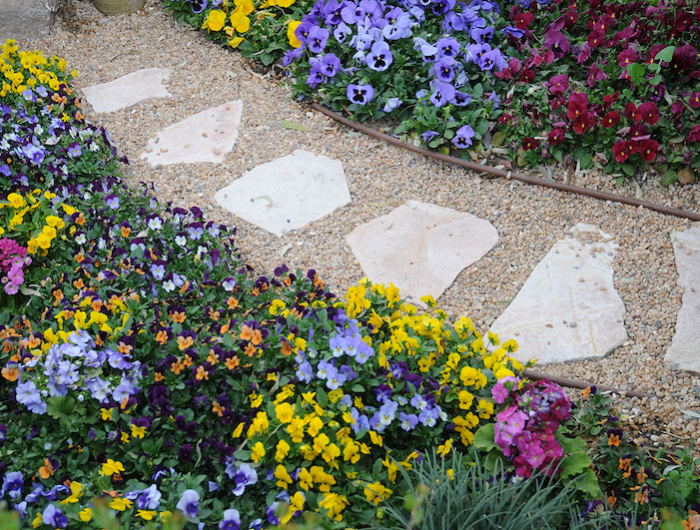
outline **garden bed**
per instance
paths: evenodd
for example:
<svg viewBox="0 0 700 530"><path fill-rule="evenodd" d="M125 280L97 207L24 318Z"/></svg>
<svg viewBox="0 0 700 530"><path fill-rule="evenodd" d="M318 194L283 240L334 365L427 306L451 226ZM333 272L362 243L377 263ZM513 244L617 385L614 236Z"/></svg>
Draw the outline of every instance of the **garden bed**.
<svg viewBox="0 0 700 530"><path fill-rule="evenodd" d="M292 117L300 123L311 125L317 129L315 133L310 133L305 137L297 132L286 131L274 127L275 120L279 119L277 115L267 115L268 121L273 121L272 125L265 123L264 118L256 122L252 120L247 124L252 128L257 124L261 130L260 135L253 139L243 137L239 145L240 153L241 158L236 158L233 162L229 162L220 169L215 170L203 169L201 177L203 183L207 183L212 182L204 179L217 178L211 173L219 173L218 178L222 179L227 178L231 173L240 172L240 162L246 163L246 159L250 159L250 165L254 164L264 156L257 152L256 143L266 136L265 127L268 127L267 131L274 131L274 142L277 142L277 149L281 150L285 149L279 145L280 141L309 142L309 145L328 143L328 140L331 136L329 131L323 131L323 126L326 122L317 118L309 118L301 110L291 107L283 108L277 110L280 116L284 115L285 119ZM469 197L461 199L454 195L451 196L447 195L453 201L463 201L463 209L476 208L483 211L486 215L490 215L495 222L500 221L501 215L492 213L498 207L490 206L493 203L511 201L519 201L519 189L515 188L510 191L508 183L500 183L485 181L475 185L473 182L469 184L464 183L464 189L469 190ZM124 125L130 120L137 123L149 123L156 125L158 119L168 120L166 116L161 118L154 116L154 109L161 109L168 108L168 104L174 102L167 102L162 107L158 106L140 105L133 112L129 111L119 113L115 116L103 119L106 122L110 122L116 126L108 128L112 131L120 131L115 135L115 142L124 147L124 151L133 160L137 160L139 152L139 142L141 137L134 135L135 129L130 130L129 127ZM137 161L136 166L132 169L139 180L144 180L150 183L157 182L158 189L162 189L169 190L164 193L170 193L178 202L173 206L194 206L196 203L201 204L204 199L198 197L195 190L195 195L188 195L189 199L184 196L177 196L173 192L177 185L172 181L168 182L167 178L159 175L159 173L163 173L174 179L180 179L183 184L191 182L191 175L188 179L187 170L181 167L175 168L148 169L144 164ZM428 183L433 184L427 191L423 191L427 199L429 199L443 193L442 188L446 183L449 184L460 182L461 172L453 171L446 171L443 175L444 182L439 182L439 179L433 179L433 181L424 173L429 170L432 172L437 165L429 164L419 160L414 161L409 167L410 158L405 158L406 167L417 168L418 170L416 177L410 177L404 182L408 183L408 187L398 185L396 188L399 197L408 189L417 194L420 187ZM251 240L249 244L249 250L244 249L244 258L246 261L257 253L259 257L254 259L257 261L262 261L261 256L266 255L268 260L274 263L266 268L260 270L265 270L271 279L273 276L272 272L281 261L279 256L280 246L275 240L267 236L254 232L252 228L243 226L243 230L250 232L247 236ZM252 75L246 78L245 70L231 60L230 55L218 55L217 50L204 52L204 47L202 50L194 53L200 53L203 61L210 56L214 59L207 62L216 63L220 60L221 69L235 69L233 73L240 77L238 87L231 87L233 94L226 94L227 98L235 95L235 91L242 95L246 95L246 90L250 90L246 96L252 99L251 94L255 93L253 87L256 83L260 83L259 79ZM475 296L469 297L469 306L473 304L472 300L478 300L483 304L490 305L491 299L496 301L500 298L491 298L491 294L487 299L485 287L488 283L483 276L477 281L469 278L477 273L477 269L467 272L461 282L454 289L475 289ZM372 196L360 189L366 187L371 187L372 183L368 180L366 184L360 185L363 181L358 178L356 182L355 189L356 193L362 198L362 203L352 207L349 211L350 214L356 214L354 223L373 214L379 209L387 208L387 206L369 206ZM328 254L322 254L320 259L317 251L323 248L319 244L314 251L308 251L308 257L304 258L303 252L293 248L288 250L284 260L292 259L296 263L302 263L305 259L312 263L319 260L325 262L325 266L330 271L340 268L344 268L345 263L349 266L351 259L350 257L341 260L338 267L333 267L331 262L328 261ZM202 93L203 88L212 88L212 84L204 87L197 86L193 83L187 83L187 77L181 69L180 76L176 78L175 83L180 83L183 91L179 92L174 103L178 105L187 101L191 101L193 95L195 100L200 99L205 99L200 97ZM525 216L517 217L511 214L513 218L503 220L503 224L498 228L501 228L506 247L511 249L518 248L522 248L522 243L518 246L518 231L513 232L509 235L508 227L512 224L513 228L521 225ZM155 62L168 60L173 62L164 64L169 65L176 66L189 56L184 52L179 56L174 53L167 53L160 52L162 55L158 56L158 52L142 58L146 61L143 66L147 65L149 60ZM377 154L377 159L381 159L382 156L386 157L389 152L385 146L370 147L378 144L364 139L352 139L357 141L356 145L361 146L365 153ZM567 203L555 194L550 194L550 197L544 196L526 198L530 200L530 208L534 209L538 205L547 206L551 209L551 204L558 204L563 205ZM144 16L141 21L136 17L122 19L127 23L136 27L131 28L137 32L140 27L146 28L151 24L165 23ZM327 226L320 228L320 223L308 231L320 230L322 234L316 234L323 237L326 231L330 233L335 231L342 226L343 221L339 219L335 219L330 221ZM627 214L629 220L633 220L632 223L637 223L634 219L638 214L630 209L623 209L611 216L609 222L612 227L617 221L616 216ZM290 236L290 240L295 243L298 241L305 241L305 245L310 245L312 240L313 235L306 231ZM473 313L472 309L481 314L480 320L487 321L488 315L493 313L496 309L482 306L482 309L471 307L469 312ZM78 54L85 53L74 43L61 44L60 41L63 37L59 35L57 39L52 45L60 47L65 46L78 47L71 52L67 49L68 53ZM175 505L181 499L183 492L178 491L176 487L171 497L164 501L164 506L168 506L165 502ZM642 220L650 219L656 229L663 226L663 223L659 224L659 216L646 214L640 214ZM586 204L590 204L590 212L586 212L586 216L606 215L595 213L593 206L594 202L587 203L582 201L579 203L571 203L572 210L577 210L581 203ZM117 67L126 69L132 59L131 57L119 57L115 59ZM377 199L381 198L384 201L395 201L395 198L388 199L392 193L384 193L382 189L386 184L381 184L378 190L382 190L378 194L376 190L372 193L377 193ZM463 297L463 294L457 290L447 296L448 303L454 304L458 304L457 299ZM346 148L346 158L348 166L352 165L356 157L353 148ZM631 330L639 330L641 335L641 328L645 325L643 319L639 321L630 323ZM104 62L104 57L108 58L112 54L104 53L104 55L97 55L93 64L98 66ZM504 282L500 282L494 278L497 287L488 292L494 294L503 289ZM505 254L501 253L487 261L496 268L496 262L503 258ZM166 25L163 30L166 36L172 35L172 39L181 39L180 34L171 34ZM221 212L212 211L209 219L216 219L217 216L224 217ZM136 444L143 443L137 435L136 439L131 438L130 443ZM622 270L635 271L635 263L630 263L627 268ZM541 229L544 230L545 225L549 226L552 222L547 222L542 218L542 225ZM87 76L89 81L91 75L94 76L97 69L94 65L93 73L88 72ZM270 244L269 250L262 250L260 247L266 243ZM135 42L138 50L138 42L148 42L148 37L142 37L143 40ZM225 71L220 79L227 79L231 78ZM197 104L211 106L212 100ZM603 367L609 366L610 359L602 362ZM385 176L376 180L387 181L391 177ZM534 212L526 212L527 217L535 216ZM284 114L285 112L296 113L296 117ZM640 311L644 306L646 300L639 304ZM193 75L198 65L194 63L192 71ZM106 35L97 35L97 39L104 39ZM203 490L197 494L201 494L203 498L207 491ZM104 80L110 80L116 72L112 71L109 78ZM391 185L390 190L401 181L397 181ZM328 275L321 273L321 278L327 279ZM141 425L135 423L138 434ZM359 166L361 168L357 175L362 175L363 166ZM63 508L57 505L61 509L69 513L69 508ZM467 311L458 311L453 314L463 314ZM694 383L689 379L686 384L690 386ZM144 201L144 208L149 208L154 207L149 204L147 207ZM192 36L186 34L185 39L192 39ZM402 160L399 155L392 154L392 156L396 156L398 160ZM217 506L216 510L220 510L223 515L223 507L219 508ZM105 489L110 490L110 486L105 483ZM207 496L207 501L217 496ZM333 147L332 149L339 149L335 152L342 153L339 148ZM630 350L636 346L636 344L630 344ZM584 368L591 365L588 363L583 363ZM600 365L593 369L599 371L601 369ZM606 437L603 445L607 444L607 440L611 437ZM613 462L615 458L609 458L607 462ZM630 224L631 227L639 226L641 229L641 225ZM251 114L256 112L251 105ZM610 382L619 386L619 382L615 381ZM648 401L647 405L651 409L653 406ZM130 426L126 432L132 434ZM175 115L174 107L171 106L171 111ZM132 137L130 141L125 141L128 136ZM386 480L381 484L388 487ZM359 275L359 271L349 273ZM62 464L65 470L66 464L65 460ZM118 27L115 21L115 26L110 29L115 29ZM89 46L90 42L81 45L84 46ZM187 317L189 318L189 310L186 310ZM81 78L81 84L87 81ZM270 87L270 91L275 91L274 87ZM646 361L649 362L654 362L653 358ZM46 464L40 461L40 463L46 468ZM151 40L156 44L156 37ZM523 263L527 260L532 258L524 258ZM629 243L631 252L633 245ZM654 280L649 278L652 284L654 284ZM240 246L239 239L235 242ZM128 478L129 469L125 474ZM347 299L352 301L352 295ZM651 343L652 346L657 343L655 341ZM174 349L179 349L179 346L174 346ZM629 379L624 383L629 385ZM114 42L121 40L117 37ZM549 234L556 234L556 232L549 232ZM475 284L469 288L468 284ZM265 384L272 384L271 380ZM634 305L634 296L631 301ZM619 485L614 487L621 487L623 483ZM188 41L183 39L183 44ZM619 472L624 474L624 469ZM232 81L228 81L229 87ZM342 285L341 281L336 285ZM589 377L593 378L593 372ZM626 373L624 377L630 377ZM197 491L197 485L193 488ZM89 109L86 114L90 115ZM143 129L140 134L144 135ZM172 90L176 91L174 85ZM371 168L371 162L369 166L364 166ZM163 198L160 193L158 197ZM145 430L149 432L150 427ZM605 379L602 376L599 380ZM98 43L96 39L93 43ZM189 49L187 53L192 53ZM522 201L524 206L526 201ZM163 218L168 218L164 214ZM479 268L483 268L480 263ZM348 272L343 272L344 276ZM610 377L608 373L605 377ZM273 456L269 454L269 459ZM484 298L483 302L479 299ZM220 95L215 97L224 97ZM643 229L640 235L643 235ZM636 479L632 477L633 482ZM629 487L635 487L630 484ZM547 236L544 237L546 242ZM189 58L193 58L190 54ZM382 167L378 165L374 167ZM578 215L582 215L579 211ZM241 281L241 285L245 284ZM614 444L610 446L614 448ZM441 302L441 307L444 307ZM483 396L488 398L488 395ZM459 207L462 205L455 205ZM440 445L436 443L435 446ZM167 485L165 489L167 492Z"/></svg>

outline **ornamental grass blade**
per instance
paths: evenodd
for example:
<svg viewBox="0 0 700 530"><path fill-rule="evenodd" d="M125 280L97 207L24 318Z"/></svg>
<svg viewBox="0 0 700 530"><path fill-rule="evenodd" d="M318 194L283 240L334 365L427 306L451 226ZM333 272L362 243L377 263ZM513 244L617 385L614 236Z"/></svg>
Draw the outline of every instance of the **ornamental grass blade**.
<svg viewBox="0 0 700 530"><path fill-rule="evenodd" d="M297 130L304 132L313 132L313 129L303 126L294 123L286 120L282 120L279 125L283 127L283 128Z"/></svg>

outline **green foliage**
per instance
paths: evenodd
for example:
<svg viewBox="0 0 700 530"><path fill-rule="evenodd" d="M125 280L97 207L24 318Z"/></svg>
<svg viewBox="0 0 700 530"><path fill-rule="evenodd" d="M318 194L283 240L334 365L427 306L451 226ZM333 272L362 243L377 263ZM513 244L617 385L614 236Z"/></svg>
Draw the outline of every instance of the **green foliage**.
<svg viewBox="0 0 700 530"><path fill-rule="evenodd" d="M522 479L512 476L499 466L493 472L485 466L476 452L471 452L471 458L455 453L449 459L442 459L433 454L426 454L423 462L409 471L401 472L406 486L403 505L392 502L386 503L385 516L379 530L396 530L410 528L418 530L485 530L489 529L519 530L603 528L608 519L603 517L593 522L581 521L578 515L580 508L576 502L577 492L575 483L565 484L558 479L535 473L530 479Z"/></svg>

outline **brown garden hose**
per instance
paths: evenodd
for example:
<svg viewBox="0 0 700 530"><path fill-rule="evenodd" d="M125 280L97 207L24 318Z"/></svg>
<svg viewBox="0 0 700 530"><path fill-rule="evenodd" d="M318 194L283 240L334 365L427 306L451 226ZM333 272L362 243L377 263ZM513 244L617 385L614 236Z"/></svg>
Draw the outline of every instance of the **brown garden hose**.
<svg viewBox="0 0 700 530"><path fill-rule="evenodd" d="M538 380L547 379L561 386L572 388L584 389L594 385L588 383L561 377L548 375L530 370L526 370L522 373L526 377L533 380ZM598 391L610 391L621 395L625 395L629 397L646 398L654 397L652 395L640 392L628 390L620 390L615 388L602 385L595 385Z"/></svg>
<svg viewBox="0 0 700 530"><path fill-rule="evenodd" d="M665 214L696 221L700 221L700 214L664 206L637 199L566 184L554 181L550 181L467 161L421 148L398 140L388 135L349 120L316 103L312 103L311 108L345 125L365 134L387 142L401 148L448 163L458 165L465 168L527 183L556 189L562 191L584 195L603 200L617 202L656 211ZM556 376L551 376L526 369L522 375L534 380L548 379L555 383L565 387L584 389L592 385L587 383ZM599 391L611 391L621 395L640 398L650 398L654 396L648 394L629 390L625 391L606 386L596 385Z"/></svg>
<svg viewBox="0 0 700 530"><path fill-rule="evenodd" d="M472 162L424 149L401 141L388 135L349 120L316 103L312 103L311 108L345 125L365 134L387 142L398 147L451 164L457 165L468 169L535 185L552 188L561 191L583 195L606 201L612 201L659 212L665 214L700 222L700 214L661 205L633 198L605 192L543 179Z"/></svg>

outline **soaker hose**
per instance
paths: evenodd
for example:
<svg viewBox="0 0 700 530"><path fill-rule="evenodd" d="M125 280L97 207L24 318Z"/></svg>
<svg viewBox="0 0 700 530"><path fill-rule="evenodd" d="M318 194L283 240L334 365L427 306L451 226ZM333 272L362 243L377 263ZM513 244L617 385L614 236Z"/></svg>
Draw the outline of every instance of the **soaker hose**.
<svg viewBox="0 0 700 530"><path fill-rule="evenodd" d="M659 212L664 214L700 222L700 214L657 204L638 199L586 188L529 176L524 174L495 168L435 152L403 142L389 135L382 133L371 128L351 121L316 103L312 103L311 107L315 110L346 126L350 127L362 133L387 142L395 146L451 164L457 165L472 170L526 183L555 189L561 191L587 196L602 200L616 202Z"/></svg>

